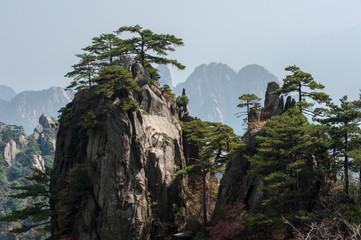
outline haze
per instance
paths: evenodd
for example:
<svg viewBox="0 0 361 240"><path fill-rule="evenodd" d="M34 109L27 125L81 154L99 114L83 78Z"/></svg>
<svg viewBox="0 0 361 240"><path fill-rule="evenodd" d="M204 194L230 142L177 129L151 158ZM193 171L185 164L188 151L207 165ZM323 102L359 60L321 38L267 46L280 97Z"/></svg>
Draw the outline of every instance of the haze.
<svg viewBox="0 0 361 240"><path fill-rule="evenodd" d="M361 0L340 1L336 0L305 0L301 1L291 0L199 0L195 1L149 0L128 1L110 0L105 1L87 0L72 1L68 0L0 0L0 84L8 85L18 91L43 89L52 86L68 86L69 80L64 75L78 59L73 55L81 52L81 48L91 43L91 38L102 33L109 33L122 26L130 26L138 24L157 33L168 33L184 39L185 45L170 56L177 59L187 67L184 72L171 68L173 82L176 84L186 79L196 66L204 63L217 62L226 63L237 71L248 64L256 63L264 66L281 80L285 75L284 68L289 65L298 65L305 71L309 72L320 82L327 86L326 90L336 98L347 94L354 97L358 95L359 83L361 79Z"/></svg>

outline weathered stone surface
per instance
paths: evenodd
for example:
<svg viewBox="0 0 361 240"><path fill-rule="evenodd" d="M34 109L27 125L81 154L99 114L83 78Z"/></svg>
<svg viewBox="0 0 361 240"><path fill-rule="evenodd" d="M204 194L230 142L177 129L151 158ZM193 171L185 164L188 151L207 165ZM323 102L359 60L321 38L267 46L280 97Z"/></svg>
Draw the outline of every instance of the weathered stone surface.
<svg viewBox="0 0 361 240"><path fill-rule="evenodd" d="M145 85L149 83L149 76L145 69L144 68L140 63L134 63L132 66L131 71L135 80L136 80L139 86L142 87Z"/></svg>
<svg viewBox="0 0 361 240"><path fill-rule="evenodd" d="M286 110L290 109L291 108L295 107L296 102L295 101L292 97L291 99L291 96L288 96L286 100L285 109Z"/></svg>
<svg viewBox="0 0 361 240"><path fill-rule="evenodd" d="M119 108L115 100L108 108L100 126L92 129L85 129L79 121L93 104L106 105L100 100L92 102L86 101L88 92L84 91L79 92L75 97L73 102L67 106L72 112L71 124L60 123L54 166L54 170L57 178L52 179L51 189L58 189L62 198L55 199L51 204L56 213L53 218L53 226L52 233L59 238L68 237L75 239L155 239L157 235L171 236L183 227L177 223L185 223L187 218L186 203L183 191L186 187L184 179L180 177L175 178L175 172L185 166L185 158L183 154L183 143L181 130L178 118L178 110L174 102L165 100L158 88L145 84L139 97L141 109L131 112L126 112ZM67 187L76 174L80 174L85 168L88 177L86 188L88 193L76 200L80 203L78 207L66 205L63 200L71 196L67 191Z"/></svg>
<svg viewBox="0 0 361 240"><path fill-rule="evenodd" d="M241 141L247 145L246 149L239 149L233 153L228 163L227 164L225 172L220 185L217 206L227 205L231 205L235 202L243 202L252 211L258 211L262 208L261 203L263 198L264 198L262 190L265 184L261 181L254 182L254 176L250 175L248 172L250 166L247 156L250 156L256 153L257 144L256 143L256 137L260 132L262 128L257 128L247 132L243 137ZM279 88L279 85L275 82L268 83L265 99L264 108L258 109L252 108L250 114L251 112L250 120L251 122L264 121L270 120L272 116L281 115L287 108L294 106L294 100L291 100L291 96L287 98L286 107L284 107L283 96L279 97L279 94L271 94Z"/></svg>
<svg viewBox="0 0 361 240"><path fill-rule="evenodd" d="M21 148L25 148L27 146L28 142L25 136L24 135L20 135L19 137L19 141Z"/></svg>
<svg viewBox="0 0 361 240"><path fill-rule="evenodd" d="M40 117L39 119L39 123L34 130L33 135L34 139L40 144L40 151L41 149L43 155L54 155L55 151L56 141L57 140L49 135L55 135L58 130L58 125L49 117L47 115L43 113Z"/></svg>
<svg viewBox="0 0 361 240"><path fill-rule="evenodd" d="M261 121L262 110L264 109L258 108L250 108L250 111L249 122L257 122Z"/></svg>
<svg viewBox="0 0 361 240"><path fill-rule="evenodd" d="M12 140L6 144L4 151L4 158L10 168L13 164L14 164L16 159L16 155L20 152L20 149L17 148L16 143L16 142Z"/></svg>
<svg viewBox="0 0 361 240"><path fill-rule="evenodd" d="M256 190L260 188L260 186L254 184L254 177L248 174L249 164L246 154L251 155L256 152L256 140L255 138L261 129L262 128L258 128L252 130L244 135L241 141L247 145L247 149L239 149L234 152L231 156L229 161L227 164L225 172L220 184L218 198L216 208L223 205L231 205L235 202L242 202L246 204L251 210L255 210L260 207L262 192Z"/></svg>
<svg viewBox="0 0 361 240"><path fill-rule="evenodd" d="M283 102L282 105L282 109L280 112L279 107L279 94L272 93L278 89L279 89L279 85L275 82L269 82L267 86L267 90L266 90L264 106L262 113L262 118L261 116L262 121L266 120L271 118L272 116L281 114L283 111Z"/></svg>
<svg viewBox="0 0 361 240"><path fill-rule="evenodd" d="M33 155L33 167L38 168L36 169L44 170L45 168L45 164L44 160L41 155Z"/></svg>

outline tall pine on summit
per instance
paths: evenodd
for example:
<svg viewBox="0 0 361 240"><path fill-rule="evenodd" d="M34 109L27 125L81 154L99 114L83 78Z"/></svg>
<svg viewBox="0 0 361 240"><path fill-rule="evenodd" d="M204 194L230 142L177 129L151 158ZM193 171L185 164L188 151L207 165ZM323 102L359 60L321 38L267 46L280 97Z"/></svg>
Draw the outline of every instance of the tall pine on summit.
<svg viewBox="0 0 361 240"><path fill-rule="evenodd" d="M167 53L175 50L174 47L183 45L183 39L177 38L173 35L165 34L157 34L148 29L144 29L138 25L128 27L123 27L119 28L116 32L117 34L121 34L125 32L129 32L138 35L128 40L132 46L131 54L135 54L135 59L141 63L143 67L147 67L148 63L165 64L171 64L175 66L179 69L184 69L185 67L176 60L170 59L163 57L169 54ZM151 53L155 53L155 55Z"/></svg>
<svg viewBox="0 0 361 240"><path fill-rule="evenodd" d="M298 94L298 99L297 106L302 112L309 113L313 113L309 108L315 104L306 101L310 99L318 103L326 103L330 101L330 97L326 93L320 92L315 91L317 90L324 89L323 85L314 81L314 80L311 74L301 71L299 67L295 66L290 66L284 69L293 73L291 75L287 75L284 81L284 85L273 93L279 93L287 95L290 93L295 92Z"/></svg>
<svg viewBox="0 0 361 240"><path fill-rule="evenodd" d="M183 40L172 35L166 34L157 34L148 29L144 29L138 25L129 27L120 27L115 33L105 34L92 38L92 44L82 49L84 53L75 55L80 59L78 63L72 66L73 71L68 72L65 76L74 79L68 87L78 90L83 89L88 89L100 83L94 83L94 79L98 78L104 68L116 65L125 67L127 61L131 59L143 65L146 69L152 80L158 80L159 76L156 69L151 65L152 63L161 64L171 64L180 69L186 68L176 60L164 57L171 52L175 51L174 47L183 45ZM130 38L122 38L119 36L126 32L137 35Z"/></svg>

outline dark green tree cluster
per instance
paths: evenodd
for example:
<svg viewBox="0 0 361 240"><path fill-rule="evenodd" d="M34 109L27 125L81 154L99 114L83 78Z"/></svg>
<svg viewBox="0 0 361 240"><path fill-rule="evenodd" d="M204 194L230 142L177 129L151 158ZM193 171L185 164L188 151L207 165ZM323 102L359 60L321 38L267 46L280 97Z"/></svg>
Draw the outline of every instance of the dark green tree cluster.
<svg viewBox="0 0 361 240"><path fill-rule="evenodd" d="M266 221L280 220L281 214L288 214L292 215L301 210L311 210L313 202L317 199L322 187L342 184L345 193L349 198L356 197L360 201L361 182L351 181L351 175L353 180L357 176L361 179L360 163L361 135L361 130L359 126L361 122L361 100L349 101L346 95L341 99L339 105L333 103L327 94L313 90L322 89L322 85L315 82L310 74L302 72L299 68L293 66L285 69L294 73L285 78L283 87L276 91L283 94L298 92L298 98L296 107L288 110L280 116L272 117L257 137L257 153L249 158L251 164L250 173L256 176L256 181L261 180L264 184L265 199L262 203L268 212L259 215ZM310 124L305 115L307 113L312 113L314 122ZM313 110L311 108L314 103L323 103L323 106ZM351 213L361 217L361 211Z"/></svg>
<svg viewBox="0 0 361 240"><path fill-rule="evenodd" d="M340 106L333 103L328 104L328 108L322 109L322 115L314 119L326 127L327 134L329 139L329 143L331 155L332 164L343 172L342 176L345 184L345 191L348 195L350 186L350 176L349 172L351 168L354 170L358 169L359 175L359 186L361 191L361 177L360 158L361 136L361 131L360 127L361 119L361 100L349 101L347 95L340 99Z"/></svg>
<svg viewBox="0 0 361 240"><path fill-rule="evenodd" d="M175 50L174 47L183 45L182 40L172 35L166 34L157 34L148 29L144 29L138 25L129 27L122 27L113 33L109 34L102 34L92 39L92 44L82 49L84 53L76 55L80 60L78 63L72 66L73 70L64 76L74 79L68 87L77 90L86 89L90 91L89 98L97 97L98 101L100 96L106 103L106 99L119 99L118 104L125 111L137 109L138 104L131 95L133 93L141 90L133 76L129 71L134 62L142 65L150 78L150 82L156 84L159 78L157 71L151 64L171 64L182 70L185 67L175 60L165 57L171 52ZM93 104L97 106L88 109L86 114L82 117L84 120L83 125L87 128L95 128L102 122L106 112L106 104ZM61 120L65 125L71 118L71 110L65 108L61 110ZM162 93L169 100L175 101L174 95L170 89L162 88ZM121 38L126 33L132 36L129 38Z"/></svg>
<svg viewBox="0 0 361 240"><path fill-rule="evenodd" d="M288 213L291 210L298 209L300 202L305 199L308 190L317 179L317 174L313 166L313 160L318 157L316 153L320 144L319 140L314 136L315 126L308 123L306 118L299 109L293 108L286 112L281 116L276 116L264 127L261 135L257 136L257 140L259 144L258 153L250 158L251 168L251 173L266 182L264 190L267 196L262 204L271 206L272 210L280 212L283 210Z"/></svg>
<svg viewBox="0 0 361 240"><path fill-rule="evenodd" d="M239 138L233 131L233 129L226 125L220 123L208 122L199 120L195 120L185 124L183 130L188 140L194 142L198 143L202 146L199 155L199 159L195 159L195 163L177 172L177 175L182 174L186 174L195 175L201 177L202 187L202 201L204 225L207 225L207 199L206 195L207 189L206 180L207 174L222 173L226 162L228 161L229 155L234 149L240 146L239 142Z"/></svg>
<svg viewBox="0 0 361 240"><path fill-rule="evenodd" d="M47 167L43 170L32 168L34 174L30 177L25 177L25 179L33 183L29 185L15 186L11 186L10 189L17 190L15 194L10 195L11 198L20 199L31 199L33 200L24 206L26 207L18 208L21 210L14 210L8 215L0 218L0 221L13 222L17 222L21 221L21 225L11 230L10 232L17 234L26 232L30 230L34 231L39 232L45 236L49 237L49 233L47 233L50 222L51 213L49 201L50 197L50 193L49 188L50 180L52 169Z"/></svg>
<svg viewBox="0 0 361 240"><path fill-rule="evenodd" d="M173 35L165 34L157 34L148 29L144 29L138 25L134 26L122 27L113 33L109 34L102 34L92 39L92 45L83 48L84 53L75 55L80 59L79 63L72 66L73 70L64 76L74 78L68 88L82 89L86 89L103 84L99 79L105 74L112 72L115 78L119 80L129 72L124 68L128 63L133 61L138 62L145 68L150 76L154 80L158 80L157 70L152 65L152 63L159 64L171 64L180 69L186 68L176 60L165 57L171 52L175 50L174 47L183 45L183 41ZM125 39L120 36L126 33L130 33L133 37ZM115 86L120 81L116 81L110 86ZM128 90L135 90L131 88ZM117 70L115 71L115 65Z"/></svg>

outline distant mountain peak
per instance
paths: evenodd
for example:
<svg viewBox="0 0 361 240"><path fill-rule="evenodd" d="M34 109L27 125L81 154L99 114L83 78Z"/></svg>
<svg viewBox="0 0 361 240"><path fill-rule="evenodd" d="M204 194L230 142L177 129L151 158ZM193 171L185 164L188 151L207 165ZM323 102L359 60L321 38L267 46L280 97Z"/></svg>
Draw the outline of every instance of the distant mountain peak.
<svg viewBox="0 0 361 240"><path fill-rule="evenodd" d="M171 75L170 71L167 65L159 65L157 68L158 72L160 76L159 82L160 86L169 85L173 90L173 87Z"/></svg>
<svg viewBox="0 0 361 240"><path fill-rule="evenodd" d="M10 101L16 94L16 92L10 87L4 85L0 85L0 98L1 100Z"/></svg>
<svg viewBox="0 0 361 240"><path fill-rule="evenodd" d="M25 91L20 93L13 97L10 101L6 102L0 102L0 122L4 122L8 124L12 124L21 125L24 127L26 133L30 134L38 123L39 116L44 113L49 116L57 118L58 114L58 110L63 107L70 102L73 96L72 92L66 92L63 88L59 87L53 87L44 90L34 91Z"/></svg>
<svg viewBox="0 0 361 240"><path fill-rule="evenodd" d="M223 63L212 62L208 64L203 64L195 68L192 74L188 77L186 81L178 84L174 89L175 94L180 95L184 87L190 100L188 107L191 114L198 116L203 120L210 121L222 122L231 126L240 134L242 127L242 121L236 118L235 114L241 110L236 107L239 102L238 97L246 93L253 93L261 97L265 95L268 82L279 82L275 76L262 66L255 64L247 65L237 72L227 65Z"/></svg>

